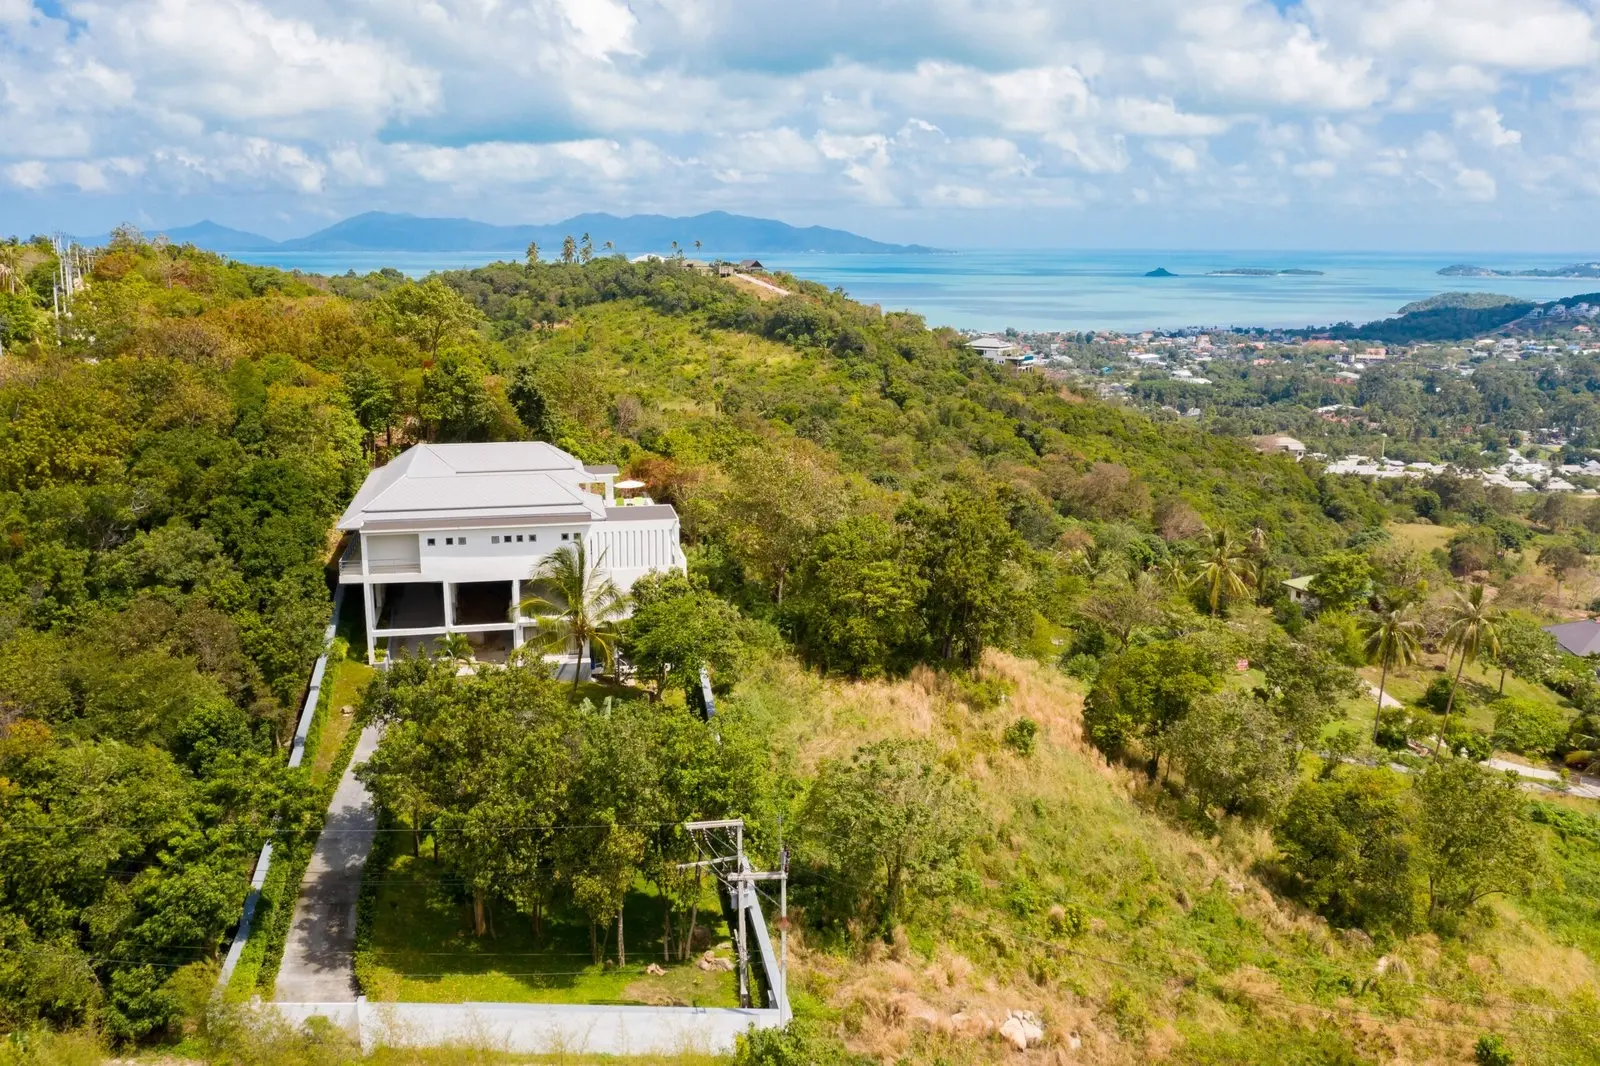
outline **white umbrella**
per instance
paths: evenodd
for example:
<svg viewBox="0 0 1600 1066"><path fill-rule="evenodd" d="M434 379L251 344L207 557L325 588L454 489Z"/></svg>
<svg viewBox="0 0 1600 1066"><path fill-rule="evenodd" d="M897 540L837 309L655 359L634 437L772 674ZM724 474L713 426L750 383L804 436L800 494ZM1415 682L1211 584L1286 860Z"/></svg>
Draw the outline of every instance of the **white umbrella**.
<svg viewBox="0 0 1600 1066"><path fill-rule="evenodd" d="M631 479L615 483L615 488L621 490L629 490L642 488L646 487L646 483L642 481Z"/></svg>

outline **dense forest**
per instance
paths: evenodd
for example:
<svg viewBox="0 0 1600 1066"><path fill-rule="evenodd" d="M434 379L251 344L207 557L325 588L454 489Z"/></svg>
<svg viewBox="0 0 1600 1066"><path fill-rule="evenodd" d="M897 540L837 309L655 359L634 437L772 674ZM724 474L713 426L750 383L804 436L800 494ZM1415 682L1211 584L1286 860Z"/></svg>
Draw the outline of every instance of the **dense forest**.
<svg viewBox="0 0 1600 1066"><path fill-rule="evenodd" d="M631 884L650 882L692 943L695 903L663 875L682 842L623 830L708 813L749 817L754 849L775 860L775 829L788 814L807 955L803 1023L780 1044L746 1046L749 1061L951 1055L959 1045L846 993L905 959L980 970L1014 997L1044 998L1107 1061L1370 1061L1432 1026L1491 1054L1558 1044L1571 1062L1600 1062L1600 1045L1563 1021L1594 1006L1598 820L1583 808L1532 797L1475 760L1495 749L1582 767L1595 755L1600 690L1538 630L1547 602L1518 587L1541 550L1572 584L1591 547L1582 513L1534 515L1458 483L1384 490L1091 399L1050 378L989 367L955 335L787 276L791 296L765 300L674 260L634 263L581 251L411 280L394 271L326 278L246 266L120 230L58 316L50 312L56 252L44 241L5 244L0 290L0 479L7 529L0 547L0 1030L91 1027L123 1045L191 1035L263 840L302 840L320 818L315 788L281 756L328 618L332 523L368 468L418 441L550 440L590 463L616 463L682 514L690 576L645 583L615 639L638 668L639 700L596 705L526 666L460 678L454 662L403 662L369 686L361 711L389 729L366 775L391 825L463 886L477 936L502 914L573 905L617 932ZM618 830L552 847L477 849L469 827L536 817ZM1572 950L1570 988L1514 972L1503 953L1533 943ZM705 664L713 673L728 730L718 745L677 687ZM1459 530L1432 549L1393 537L1387 523L1420 518ZM1416 695L1378 716L1356 672ZM1483 997L1527 1007L1538 1030L1500 1024ZM1314 573L1315 612L1290 601L1281 579ZM1459 387L1500 409L1490 376ZM1423 411L1439 390L1396 388ZM1398 1021L1362 1032L1350 1011ZM1496 979L1474 977L1475 957L1493 957ZM1384 980L1390 965L1435 991ZM898 848L907 861L880 874L878 858Z"/></svg>

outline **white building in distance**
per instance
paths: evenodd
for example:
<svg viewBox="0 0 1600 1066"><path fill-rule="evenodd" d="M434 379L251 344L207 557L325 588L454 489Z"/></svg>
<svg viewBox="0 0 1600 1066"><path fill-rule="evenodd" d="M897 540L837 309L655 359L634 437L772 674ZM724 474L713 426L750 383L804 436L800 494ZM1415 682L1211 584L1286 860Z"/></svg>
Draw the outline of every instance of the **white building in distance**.
<svg viewBox="0 0 1600 1066"><path fill-rule="evenodd" d="M624 593L640 577L653 571L686 570L676 510L644 499L618 500L615 489L616 466L587 466L559 448L540 442L505 443L417 445L369 475L337 525L351 537L339 567L340 584L358 586L363 605L369 663L422 647L449 633L465 634L478 658L497 660L527 641L537 621L514 613L534 569L543 558L565 546L584 544L591 565L608 574Z"/></svg>

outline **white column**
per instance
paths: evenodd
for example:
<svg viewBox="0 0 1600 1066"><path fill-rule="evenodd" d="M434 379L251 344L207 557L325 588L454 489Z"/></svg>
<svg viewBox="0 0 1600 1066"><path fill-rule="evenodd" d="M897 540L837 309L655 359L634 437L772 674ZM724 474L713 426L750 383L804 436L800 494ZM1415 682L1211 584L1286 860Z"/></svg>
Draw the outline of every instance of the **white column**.
<svg viewBox="0 0 1600 1066"><path fill-rule="evenodd" d="M453 592L451 582L441 582L443 603L444 624L447 631L453 630L454 625Z"/></svg>
<svg viewBox="0 0 1600 1066"><path fill-rule="evenodd" d="M361 586L364 611L368 658L368 665L376 665L375 656L376 637L374 632L376 624L376 610L374 602L374 588L370 581L364 580Z"/></svg>

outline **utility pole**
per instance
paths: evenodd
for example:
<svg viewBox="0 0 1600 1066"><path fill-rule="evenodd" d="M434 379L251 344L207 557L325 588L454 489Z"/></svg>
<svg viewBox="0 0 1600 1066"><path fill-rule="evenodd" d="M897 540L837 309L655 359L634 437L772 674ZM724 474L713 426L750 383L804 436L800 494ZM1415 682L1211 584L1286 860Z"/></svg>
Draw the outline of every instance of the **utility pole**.
<svg viewBox="0 0 1600 1066"><path fill-rule="evenodd" d="M770 991L780 1011L787 1015L787 967L786 950L788 858L786 848L782 852L782 863L779 871L754 871L744 852L744 824L742 819L685 822L685 827L696 840L697 854L710 854L711 858L679 865L679 869L709 867L714 871L734 902L739 1001L742 1007L751 1007L748 940L753 922L751 915L751 898L756 882L776 880L780 885L780 934L783 946L778 972L766 974Z"/></svg>

